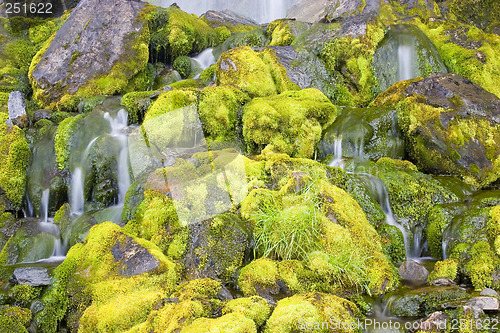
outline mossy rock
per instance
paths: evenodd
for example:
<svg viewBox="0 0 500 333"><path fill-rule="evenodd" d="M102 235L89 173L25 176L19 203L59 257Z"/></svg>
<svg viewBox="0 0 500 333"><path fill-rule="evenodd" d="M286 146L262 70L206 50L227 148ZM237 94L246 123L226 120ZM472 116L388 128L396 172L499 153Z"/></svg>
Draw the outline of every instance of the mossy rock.
<svg viewBox="0 0 500 333"><path fill-rule="evenodd" d="M27 327L28 328L31 321L32 314L30 310L16 306L6 306L2 305L0 308L0 326L4 332L21 333L28 333Z"/></svg>
<svg viewBox="0 0 500 333"><path fill-rule="evenodd" d="M189 333L194 333L199 332L203 330L208 330L215 333L241 333L239 332L257 333L257 328L254 322L250 319L240 313L236 312L237 313L230 313L217 318L200 318L196 320L190 325L183 329L182 332Z"/></svg>
<svg viewBox="0 0 500 333"><path fill-rule="evenodd" d="M450 3L449 8L449 14L450 18L454 16L456 20L473 25L486 32L493 32L498 34L498 29L500 21L500 7L498 2L490 0L470 1L471 0L463 1L459 1L455 0ZM468 11L464 9L468 7Z"/></svg>
<svg viewBox="0 0 500 333"><path fill-rule="evenodd" d="M254 321L257 326L258 327L262 326L267 320L271 314L271 307L266 300L261 297L257 296L248 297L238 298L231 300L223 306L222 312L224 315L230 313L241 313L246 317Z"/></svg>
<svg viewBox="0 0 500 333"><path fill-rule="evenodd" d="M0 156L3 162L0 166L0 186L5 192L6 197L18 208L21 206L25 191L26 185L26 173L31 156L31 152L27 142L23 131L16 126L11 126L4 124L8 117L6 114L0 114L0 143Z"/></svg>
<svg viewBox="0 0 500 333"><path fill-rule="evenodd" d="M93 227L86 238L85 242L73 246L68 253L66 259L53 273L54 283L43 295L44 309L36 315L36 319L44 332L56 332L60 321L64 319L68 327L74 329L78 327L85 330L101 330L105 328L114 331L123 331L147 320L149 314L163 297L173 291L178 279L175 265L166 258L157 247L148 241L128 236L121 228L109 221Z"/></svg>
<svg viewBox="0 0 500 333"><path fill-rule="evenodd" d="M138 92L131 92L126 94L122 97L121 104L128 108L128 124L138 124L142 122L147 111L152 102L157 98L160 92L154 91L142 91Z"/></svg>
<svg viewBox="0 0 500 333"><path fill-rule="evenodd" d="M417 289L405 291L401 294L388 294L383 298L389 301L388 309L394 316L415 317L425 316L441 308L442 303L460 300L468 298L468 295L466 291L456 286L452 286L450 287L425 287Z"/></svg>
<svg viewBox="0 0 500 333"><path fill-rule="evenodd" d="M131 80L140 72L145 70L149 56L149 44L150 36L147 22L142 18L144 10L151 6L135 2L111 3L103 9L96 5L93 0L86 0L85 6L77 7L70 15L68 19L59 29L45 44L33 59L30 66L29 77L34 90L33 98L43 107L56 108L73 111L80 98L91 97L98 95L110 95L123 92ZM116 21L116 16L131 17L129 21ZM100 50L96 55L95 50Z"/></svg>
<svg viewBox="0 0 500 333"><path fill-rule="evenodd" d="M269 44L271 46L285 46L292 45L296 37L306 31L310 27L306 23L294 20L288 19L281 19L271 22L267 27L266 32L271 40Z"/></svg>
<svg viewBox="0 0 500 333"><path fill-rule="evenodd" d="M432 173L458 175L468 183L480 187L485 186L496 180L499 176L498 166L500 162L500 153L499 149L500 131L498 115L500 108L500 101L497 97L466 79L454 74L434 74L428 78L412 83L405 89L407 97L398 104L398 121L407 141L410 156L420 169ZM441 92L446 91L446 96Z"/></svg>
<svg viewBox="0 0 500 333"><path fill-rule="evenodd" d="M261 52L256 52L248 47L238 47L222 54L217 64L217 77L216 81L217 85L233 85L247 93L252 97L273 95L281 93L288 90L296 90L299 88L289 80L286 74L286 70L277 60L272 50L265 50Z"/></svg>
<svg viewBox="0 0 500 333"><path fill-rule="evenodd" d="M453 281L457 278L458 263L456 260L450 259L445 260L436 262L434 268L428 277L428 282L430 283L435 280L441 278L447 278Z"/></svg>
<svg viewBox="0 0 500 333"><path fill-rule="evenodd" d="M243 108L243 135L249 152L258 152L264 149L285 153L291 156L311 158L321 138L323 130L334 121L337 115L337 109L318 89L307 89L299 91L290 91L274 96L254 99Z"/></svg>
<svg viewBox="0 0 500 333"><path fill-rule="evenodd" d="M162 93L155 102L151 105L146 114L144 118L144 122L150 119L160 116L164 114L178 109L192 105L196 105L197 100L198 92L192 90L186 89L182 89L178 90L175 90Z"/></svg>
<svg viewBox="0 0 500 333"><path fill-rule="evenodd" d="M153 58L162 59L167 56L172 61L179 56L185 56L198 53L205 49L216 45L218 41L218 37L216 31L202 19L193 14L189 14L181 10L176 4L167 8L149 8L146 16L151 34L150 46L154 53Z"/></svg>
<svg viewBox="0 0 500 333"><path fill-rule="evenodd" d="M276 308L267 322L265 326L264 332L269 333L276 332L293 332L301 330L324 332L332 331L320 324L324 322L337 324L336 332L359 332L354 328L348 328L351 326L356 327L357 319L361 318L361 313L354 303L333 295L318 293L307 293L305 294L300 294L280 300ZM348 323L353 325L345 325L343 329L344 323Z"/></svg>
<svg viewBox="0 0 500 333"><path fill-rule="evenodd" d="M181 76L181 77L185 79L188 78L191 72L191 61L189 57L185 56L179 56L174 60L173 65L173 69L177 71Z"/></svg>
<svg viewBox="0 0 500 333"><path fill-rule="evenodd" d="M222 53L238 47L247 46L253 48L264 47L268 41L265 31L261 28L257 28L250 31L239 32L234 34L230 37L226 39L222 45L216 48L216 52Z"/></svg>

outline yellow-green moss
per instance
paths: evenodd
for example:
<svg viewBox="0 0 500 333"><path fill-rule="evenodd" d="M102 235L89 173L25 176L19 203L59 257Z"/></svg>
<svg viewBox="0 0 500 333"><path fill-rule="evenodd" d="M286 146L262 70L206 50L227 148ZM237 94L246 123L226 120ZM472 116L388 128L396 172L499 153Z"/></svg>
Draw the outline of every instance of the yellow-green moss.
<svg viewBox="0 0 500 333"><path fill-rule="evenodd" d="M70 117L63 120L59 125L56 131L54 141L56 157L57 162L60 170L65 170L68 166L68 161L71 149L72 144L71 139L72 135L76 128L78 120L84 116L79 114L78 116Z"/></svg>
<svg viewBox="0 0 500 333"><path fill-rule="evenodd" d="M361 314L354 303L333 295L317 293L309 293L305 294L299 294L279 301L276 308L267 322L265 326L264 332L269 333L280 333L301 331L310 332L357 332L356 318L361 318ZM336 328L330 329L329 325L334 323L341 324ZM351 323L353 328L349 328Z"/></svg>
<svg viewBox="0 0 500 333"><path fill-rule="evenodd" d="M2 332L9 333L26 333L28 332L26 328L28 327L31 320L32 315L29 309L22 308L15 306L0 306L0 328Z"/></svg>
<svg viewBox="0 0 500 333"><path fill-rule="evenodd" d="M261 52L255 52L249 47L238 47L222 54L217 64L217 77L216 81L218 85L233 85L247 93L252 97L259 96L266 96L284 92L288 90L297 90L298 88L286 75L286 70L277 60L273 50L265 50Z"/></svg>
<svg viewBox="0 0 500 333"><path fill-rule="evenodd" d="M292 44L295 38L290 26L289 25L287 20L276 20L272 22L267 26L267 34L271 36L271 41L268 45L275 46L287 46Z"/></svg>
<svg viewBox="0 0 500 333"><path fill-rule="evenodd" d="M243 108L243 133L249 152L258 152L266 147L270 150L285 153L291 156L311 158L323 132L337 117L337 108L317 89L306 89L299 91L288 91L276 96L271 96L264 98L255 98Z"/></svg>
<svg viewBox="0 0 500 333"><path fill-rule="evenodd" d="M243 105L250 100L248 96L234 87L228 86L220 86L218 87L208 87L202 90L199 96L199 102L198 107L200 119L202 122L204 130L214 141L221 141L232 142L236 137L236 127L238 116L238 112Z"/></svg>
<svg viewBox="0 0 500 333"><path fill-rule="evenodd" d="M271 314L271 307L263 297L255 296L251 297L234 299L225 304L222 310L223 315L230 313L241 313L246 317L254 321L258 327L264 324Z"/></svg>
<svg viewBox="0 0 500 333"><path fill-rule="evenodd" d="M5 124L8 116L5 114L0 114L0 158L2 162L0 165L0 186L6 193L7 198L17 207L20 207L24 196L26 184L26 172L31 156L31 152L22 130L16 126L9 126Z"/></svg>
<svg viewBox="0 0 500 333"><path fill-rule="evenodd" d="M208 318L202 318L196 319L193 323L182 330L183 333L196 333L204 331L216 333L257 333L255 322L238 312L234 313L230 313L214 319Z"/></svg>
<svg viewBox="0 0 500 333"><path fill-rule="evenodd" d="M19 284L21 285L15 285L10 291L11 294L18 304L22 304L24 306L29 306L31 301L32 301L39 296L41 292L41 288L39 287L34 287L29 285L25 285Z"/></svg>
<svg viewBox="0 0 500 333"><path fill-rule="evenodd" d="M256 288L274 288L279 277L277 266L275 261L265 258L261 258L252 262L241 270L238 280L238 285L246 297L247 296L259 295Z"/></svg>
<svg viewBox="0 0 500 333"><path fill-rule="evenodd" d="M195 91L189 90L175 90L167 92L160 95L155 103L151 105L151 106L146 114L144 121L151 119L169 112L175 110L191 105L195 105L197 101L197 97L198 93Z"/></svg>
<svg viewBox="0 0 500 333"><path fill-rule="evenodd" d="M445 260L436 262L433 271L429 274L428 278L428 282L432 282L434 280L438 278L448 278L454 281L457 276L458 265L458 261L453 259L447 259Z"/></svg>

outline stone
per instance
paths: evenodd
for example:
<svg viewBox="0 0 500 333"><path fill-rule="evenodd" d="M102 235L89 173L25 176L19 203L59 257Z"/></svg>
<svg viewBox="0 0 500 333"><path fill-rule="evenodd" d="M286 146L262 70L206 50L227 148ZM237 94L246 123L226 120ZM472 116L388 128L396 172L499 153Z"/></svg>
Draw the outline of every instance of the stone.
<svg viewBox="0 0 500 333"><path fill-rule="evenodd" d="M9 94L8 108L9 116L10 121L11 120L12 124L17 126L21 128L27 127L29 122L28 117L26 110L26 105L25 100L23 94L19 91L14 91Z"/></svg>
<svg viewBox="0 0 500 333"><path fill-rule="evenodd" d="M257 26L260 24L255 21L249 18L240 15L230 10L225 10L219 11L209 10L203 15L205 19L211 22L213 26L217 27L222 25L222 23L228 23L236 26L239 25L250 25Z"/></svg>
<svg viewBox="0 0 500 333"><path fill-rule="evenodd" d="M416 262L412 260L407 260L398 269L402 279L407 281L415 285L421 285L426 284L429 273L427 269L423 266Z"/></svg>
<svg viewBox="0 0 500 333"><path fill-rule="evenodd" d="M145 2L130 0L109 0L105 2L98 0L82 0L69 16L67 20L56 33L48 48L34 59L29 75L34 91L34 98L44 106L49 106L59 102L66 95L111 95L116 92L120 92L134 75L146 67L148 59L148 42L145 37L148 33L147 23L140 19ZM102 81L108 84L98 83Z"/></svg>
<svg viewBox="0 0 500 333"><path fill-rule="evenodd" d="M442 278L437 278L431 281L429 284L433 286L451 286L456 285L456 282L446 277L440 277Z"/></svg>
<svg viewBox="0 0 500 333"><path fill-rule="evenodd" d="M38 110L33 113L32 122L35 123L39 121L39 120L46 119L50 120L52 116L52 111L44 109L40 110Z"/></svg>
<svg viewBox="0 0 500 333"><path fill-rule="evenodd" d="M484 311L498 311L500 306L498 298L494 297L489 297L482 296L478 297L470 298L469 303L472 307L473 308L478 308Z"/></svg>
<svg viewBox="0 0 500 333"><path fill-rule="evenodd" d="M115 262L120 262L119 274L126 277L133 276L152 271L159 267L160 261L155 257L145 248L137 243L130 237L126 237L124 241L118 241L111 250L114 257Z"/></svg>
<svg viewBox="0 0 500 333"><path fill-rule="evenodd" d="M485 288L480 292L480 296L492 296L497 297L498 295L498 293L493 289L489 288Z"/></svg>
<svg viewBox="0 0 500 333"><path fill-rule="evenodd" d="M446 329L446 325L449 317L448 315L440 311L435 311L425 318L420 320L418 329L419 331L430 332L443 331Z"/></svg>
<svg viewBox="0 0 500 333"><path fill-rule="evenodd" d="M33 286L37 287L38 286L46 286L51 285L51 281L46 268L40 267L20 267L15 269L11 281L15 284L20 284Z"/></svg>

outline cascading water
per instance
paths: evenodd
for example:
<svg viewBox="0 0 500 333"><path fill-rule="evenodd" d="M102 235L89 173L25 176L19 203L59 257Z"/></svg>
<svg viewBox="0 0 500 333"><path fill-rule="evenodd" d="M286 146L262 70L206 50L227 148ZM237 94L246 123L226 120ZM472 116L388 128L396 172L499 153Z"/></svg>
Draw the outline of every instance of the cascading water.
<svg viewBox="0 0 500 333"><path fill-rule="evenodd" d="M418 65L416 62L416 55L417 53L416 48L416 44L411 36L405 35L403 34L399 36L398 57L398 76L397 74L398 81L401 81L411 79L418 75Z"/></svg>
<svg viewBox="0 0 500 333"><path fill-rule="evenodd" d="M300 0L245 0L237 2L230 0L146 0L152 4L164 7L168 7L174 3L175 3L184 11L201 15L209 10L215 10L219 11L224 10L230 10L235 12L240 15L248 17L262 23L267 23L280 18L285 18L288 10L292 6Z"/></svg>
<svg viewBox="0 0 500 333"><path fill-rule="evenodd" d="M90 150L98 137L96 137L90 141L85 150L81 158L81 162L75 168L72 173L71 177L70 196L70 206L73 214L81 215L84 211L85 198L84 195L84 184L85 176L83 172L82 166L87 160Z"/></svg>
<svg viewBox="0 0 500 333"><path fill-rule="evenodd" d="M196 64L198 68L195 69L197 73L194 78L195 79L199 78L201 72L217 62L217 61L213 53L213 48L208 48L195 57L191 58Z"/></svg>
<svg viewBox="0 0 500 333"><path fill-rule="evenodd" d="M330 162L329 166L335 167L339 167L343 168L343 161L342 156L343 158L342 151L342 138L336 138L334 142L334 151L333 156L334 154L334 159Z"/></svg>

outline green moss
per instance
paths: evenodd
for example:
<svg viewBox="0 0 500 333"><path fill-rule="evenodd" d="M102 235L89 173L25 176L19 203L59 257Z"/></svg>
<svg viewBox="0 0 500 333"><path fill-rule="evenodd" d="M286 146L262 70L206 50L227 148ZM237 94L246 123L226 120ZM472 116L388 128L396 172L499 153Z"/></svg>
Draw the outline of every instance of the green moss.
<svg viewBox="0 0 500 333"><path fill-rule="evenodd" d="M498 25L500 21L500 7L498 2L490 0L470 1L471 0L461 1L455 1L457 0L451 2L449 8L451 16L462 22L475 25L482 30L488 32L492 32Z"/></svg>
<svg viewBox="0 0 500 333"><path fill-rule="evenodd" d="M261 326L264 324L271 314L271 308L267 301L261 297L257 296L253 296L251 297L234 299L225 304L222 310L223 315L231 313L241 313L246 317L254 321L257 326Z"/></svg>
<svg viewBox="0 0 500 333"><path fill-rule="evenodd" d="M0 159L3 161L0 166L0 186L6 193L7 198L17 207L20 207L24 196L26 184L26 171L31 157L31 153L25 137L23 131L16 126L9 126L5 124L7 118L7 114L0 114L0 146Z"/></svg>
<svg viewBox="0 0 500 333"><path fill-rule="evenodd" d="M451 259L447 259L445 260L436 262L433 271L429 274L428 279L429 283L438 278L448 278L451 280L455 280L457 276L458 261Z"/></svg>
<svg viewBox="0 0 500 333"><path fill-rule="evenodd" d="M250 100L248 96L234 87L226 86L221 86L217 87L208 87L202 90L199 96L198 110L200 119L203 124L204 131L213 141L219 141L232 142L236 137L236 127L238 119L238 113L243 105Z"/></svg>
<svg viewBox="0 0 500 333"><path fill-rule="evenodd" d="M30 65L30 63L36 52L34 47L32 43L26 40L22 39L17 39L5 45L5 51L10 60L12 65L20 69L26 73Z"/></svg>
<svg viewBox="0 0 500 333"><path fill-rule="evenodd" d="M214 64L209 67L201 72L199 78L204 82L208 84L211 83L213 83L215 80L217 68L218 67Z"/></svg>
<svg viewBox="0 0 500 333"><path fill-rule="evenodd" d="M288 90L297 90L298 88L286 75L286 69L278 62L276 57L272 50L267 50L260 52L256 52L248 47L238 47L222 54L217 64L217 79L216 81L218 85L233 85L247 93L252 97L259 96L266 96L284 92Z"/></svg>
<svg viewBox="0 0 500 333"><path fill-rule="evenodd" d="M231 32L227 27L223 26L220 26L214 29L217 35L217 40L218 44L222 43L225 41L230 37L231 37Z"/></svg>
<svg viewBox="0 0 500 333"><path fill-rule="evenodd" d="M47 21L43 23L29 28L29 38L32 43L36 45L37 44L41 44L48 40L53 33L57 30L57 26L56 25L53 21L47 20Z"/></svg>
<svg viewBox="0 0 500 333"><path fill-rule="evenodd" d="M0 306L0 327L4 332L15 333L26 333L28 332L26 328L28 327L32 316L30 309L21 308L16 306Z"/></svg>
<svg viewBox="0 0 500 333"><path fill-rule="evenodd" d="M317 89L307 89L299 91L289 91L277 96L270 96L266 98L256 98L245 106L243 112L243 133L249 152L258 152L264 149L286 153L292 156L311 158L315 149L321 138L322 131L336 119L338 109Z"/></svg>
<svg viewBox="0 0 500 333"><path fill-rule="evenodd" d="M187 80L183 80L175 82L170 84L169 87L176 89L184 89L182 88L190 89L188 88L195 89L200 89L205 87L205 82L199 79L185 79Z"/></svg>
<svg viewBox="0 0 500 333"><path fill-rule="evenodd" d="M225 51L233 49L238 47L245 46L256 48L265 46L268 40L263 29L255 27L249 31L239 32L233 35L226 40L222 45L222 50Z"/></svg>
<svg viewBox="0 0 500 333"><path fill-rule="evenodd" d="M149 26L151 33L151 40L150 45L153 50L159 54L164 53L168 54L173 59L179 56L184 56L194 53L198 53L207 48L216 45L218 41L218 36L215 30L203 20L194 15L183 12L178 6L171 6L165 9L157 8L148 15Z"/></svg>
<svg viewBox="0 0 500 333"><path fill-rule="evenodd" d="M172 91L166 92L160 95L155 103L151 105L151 106L146 114L144 121L154 118L169 112L175 110L191 105L195 105L197 101L197 97L198 93L194 91L188 90L176 90Z"/></svg>
<svg viewBox="0 0 500 333"><path fill-rule="evenodd" d="M273 289L276 287L276 283L279 278L277 266L275 261L265 258L261 258L252 262L241 270L238 280L238 285L246 297L247 296L259 295L257 288L262 289Z"/></svg>
<svg viewBox="0 0 500 333"><path fill-rule="evenodd" d="M275 20L268 25L267 30L268 35L272 36L271 41L268 45L275 46L287 46L292 44L295 38L294 34L289 25L287 20Z"/></svg>
<svg viewBox="0 0 500 333"><path fill-rule="evenodd" d="M187 333L195 333L207 330L210 332L219 333L256 333L257 331L255 323L250 319L238 312L234 313L230 313L214 319L204 318L200 318L196 320L190 325L183 329L182 332Z"/></svg>
<svg viewBox="0 0 500 333"><path fill-rule="evenodd" d="M84 116L79 114L78 116L70 117L63 120L59 125L56 132L54 140L56 159L60 170L68 169L68 161L72 143L71 141L71 137L76 128L78 120Z"/></svg>
<svg viewBox="0 0 500 333"><path fill-rule="evenodd" d="M183 79L188 78L191 72L191 61L189 57L185 56L179 56L174 60L173 65L173 69L177 71L181 76Z"/></svg>
<svg viewBox="0 0 500 333"><path fill-rule="evenodd" d="M357 330L349 328L343 328L341 324L346 324L347 327L352 326L356 327L356 319L361 317L361 313L354 303L333 295L317 293L306 293L292 296L279 301L276 308L266 324L264 332L269 333L293 332L302 330L307 331L330 332L329 325L335 323L340 324L337 328L333 328L335 332L356 332Z"/></svg>
<svg viewBox="0 0 500 333"><path fill-rule="evenodd" d="M54 272L54 284L43 294L44 309L37 314L37 320L40 324L44 332L55 332L59 321L64 319L69 327L76 328L77 324L81 330L88 331L106 331L113 332L124 331L145 321L150 313L166 294L171 294L178 279L175 265L166 259L159 249L150 242L137 238L131 238L132 241L143 247L158 260L159 266L153 271L128 277L120 275L122 267L121 261L116 261L111 250L118 242L123 242L130 238L129 234L123 232L121 228L109 221L92 227L84 242L73 246L68 253L66 259Z"/></svg>
<svg viewBox="0 0 500 333"><path fill-rule="evenodd" d="M500 261L491 249L489 243L481 241L473 245L469 252L472 259L465 265L465 269L469 272L471 280L475 290L481 290L487 287L493 287L493 274L500 265Z"/></svg>
<svg viewBox="0 0 500 333"><path fill-rule="evenodd" d="M127 107L128 111L128 124L136 124L141 123L151 103L156 92L148 91L140 91L138 92L131 92L124 95L121 100L121 104Z"/></svg>
<svg viewBox="0 0 500 333"><path fill-rule="evenodd" d="M11 294L18 304L29 307L31 301L32 301L36 298L41 294L41 288L39 287L35 287L28 285L15 285L10 291Z"/></svg>
<svg viewBox="0 0 500 333"><path fill-rule="evenodd" d="M152 89L155 79L155 69L152 64L148 63L144 70L139 72L129 80L126 86L123 90L123 93L126 93L138 91L144 91Z"/></svg>
<svg viewBox="0 0 500 333"><path fill-rule="evenodd" d="M403 234L401 232L397 227L385 223L382 224L378 230L381 240L382 247L384 252L391 260L394 264L399 263L405 261L406 257L406 252Z"/></svg>

